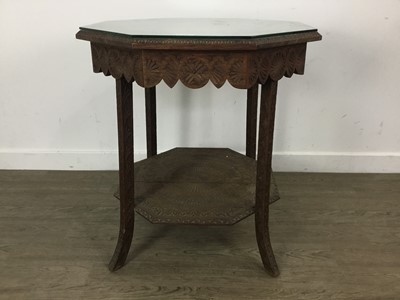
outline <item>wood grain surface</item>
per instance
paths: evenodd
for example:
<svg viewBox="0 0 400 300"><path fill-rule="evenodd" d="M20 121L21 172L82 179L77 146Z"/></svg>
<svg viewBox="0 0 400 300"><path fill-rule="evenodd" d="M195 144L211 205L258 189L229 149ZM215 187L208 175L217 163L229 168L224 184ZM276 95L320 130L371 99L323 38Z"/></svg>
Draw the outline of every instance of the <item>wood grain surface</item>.
<svg viewBox="0 0 400 300"><path fill-rule="evenodd" d="M218 227L153 225L139 216L136 221L134 241L125 267L112 274L107 268L107 262L114 249L118 230L119 204L112 195L118 185L118 172L0 171L0 299L297 299L372 299L400 299L400 175L276 173L276 179L281 195L281 200L272 205L270 211L270 232L275 254L281 273L279 278L271 278L265 272L260 261L255 235L253 218L249 218L231 227Z"/></svg>

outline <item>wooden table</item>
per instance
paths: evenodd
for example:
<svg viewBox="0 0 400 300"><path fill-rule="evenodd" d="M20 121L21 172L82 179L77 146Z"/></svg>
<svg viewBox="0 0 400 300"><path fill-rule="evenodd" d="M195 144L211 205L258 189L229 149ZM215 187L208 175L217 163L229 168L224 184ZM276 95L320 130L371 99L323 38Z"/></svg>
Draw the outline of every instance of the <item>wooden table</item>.
<svg viewBox="0 0 400 300"><path fill-rule="evenodd" d="M120 190L117 196L120 200L120 228L118 242L109 266L111 271L121 268L124 264L130 248L133 235L135 211L153 223L220 225L231 225L254 213L257 244L266 271L273 276L279 276L279 271L270 242L268 222L269 214L269 204L280 197L272 179L271 165L277 84L281 78L304 73L307 42L320 40L321 36L316 29L300 23L276 21L233 19L149 19L112 21L81 27L76 38L90 41L94 72L113 76L116 80L116 88L119 150L119 174ZM179 81L189 88L201 88L211 81L218 89L227 81L235 88L247 90L246 156L229 149L209 148L176 148L157 155L156 120L156 87L162 80L171 88ZM147 153L147 159L134 164L132 85L134 81L145 90ZM256 153L257 109L259 84L261 91L257 161Z"/></svg>

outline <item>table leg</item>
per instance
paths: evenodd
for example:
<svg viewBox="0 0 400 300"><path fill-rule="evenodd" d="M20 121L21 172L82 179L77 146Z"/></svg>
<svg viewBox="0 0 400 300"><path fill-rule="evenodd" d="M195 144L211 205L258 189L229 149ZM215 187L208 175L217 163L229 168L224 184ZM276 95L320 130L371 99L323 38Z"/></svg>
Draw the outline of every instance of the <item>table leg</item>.
<svg viewBox="0 0 400 300"><path fill-rule="evenodd" d="M145 95L146 117L146 129L147 151L147 158L148 158L157 154L157 144L156 121L156 86L149 88L145 88Z"/></svg>
<svg viewBox="0 0 400 300"><path fill-rule="evenodd" d="M255 159L256 157L256 142L257 120L257 115L258 93L258 82L254 86L247 90L247 106L246 129L246 156Z"/></svg>
<svg viewBox="0 0 400 300"><path fill-rule="evenodd" d="M246 128L246 156L255 159L256 157L256 144L257 122L258 98L258 83L251 88L247 90L247 105ZM270 200L274 202L280 198L278 189L273 178L272 179L272 183L271 189L273 189L273 193L275 196ZM270 175L273 177L273 174Z"/></svg>
<svg viewBox="0 0 400 300"><path fill-rule="evenodd" d="M263 264L266 270L270 275L275 277L279 275L279 271L270 242L269 229L268 223L269 219L269 202L271 183L271 166L273 142L274 123L277 88L277 82L270 80L262 85L260 109L259 132L257 168L255 215L255 222L257 243Z"/></svg>
<svg viewBox="0 0 400 300"><path fill-rule="evenodd" d="M127 81L123 77L116 80L117 109L118 127L119 164L120 205L120 225L118 241L113 255L109 264L110 271L115 271L123 266L127 257L132 241L134 226L134 181L133 126L133 110L132 87L132 83Z"/></svg>

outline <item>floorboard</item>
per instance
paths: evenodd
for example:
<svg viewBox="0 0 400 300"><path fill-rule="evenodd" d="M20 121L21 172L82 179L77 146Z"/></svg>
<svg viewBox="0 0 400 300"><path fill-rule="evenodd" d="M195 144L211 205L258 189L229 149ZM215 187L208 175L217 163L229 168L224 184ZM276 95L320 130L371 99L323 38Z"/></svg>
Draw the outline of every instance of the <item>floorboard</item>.
<svg viewBox="0 0 400 300"><path fill-rule="evenodd" d="M118 180L117 172L35 171L0 171L0 299L297 299L352 299L400 299L400 174L346 174L276 173L276 179L282 198L271 206L271 240L282 275L272 279L263 270L256 243L253 216L233 226L221 227L153 225L137 215L133 245L125 267L113 274L108 271L107 264L113 252L118 232L119 203L113 196Z"/></svg>

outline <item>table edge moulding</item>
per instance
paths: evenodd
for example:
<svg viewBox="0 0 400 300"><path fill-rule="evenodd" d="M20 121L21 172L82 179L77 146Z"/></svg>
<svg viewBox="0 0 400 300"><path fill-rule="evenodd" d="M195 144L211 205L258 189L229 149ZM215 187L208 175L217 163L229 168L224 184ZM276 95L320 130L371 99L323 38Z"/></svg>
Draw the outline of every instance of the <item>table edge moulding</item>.
<svg viewBox="0 0 400 300"><path fill-rule="evenodd" d="M304 73L307 43L320 40L321 36L316 29L300 23L279 21L235 19L144 19L135 20L110 21L82 27L76 35L78 39L90 41L93 71L114 77L116 81L119 160L119 190L115 195L120 201L120 227L117 245L109 265L111 271L121 268L125 263L133 237L135 211L153 223L205 225L231 225L254 213L256 237L261 258L266 271L272 276L279 276L279 271L271 245L269 234L269 205L280 197L273 177L271 167L277 84L281 78ZM235 88L247 90L246 130L246 156L229 149L215 148L176 148L157 155L156 92L156 87L162 80L171 88L179 81L189 88L200 88L210 82L218 88L228 82ZM133 81L145 89L145 100L147 159L134 164L133 127L133 104L132 85ZM259 86L261 86L260 112L257 111ZM257 150L257 118L259 114L258 152Z"/></svg>

